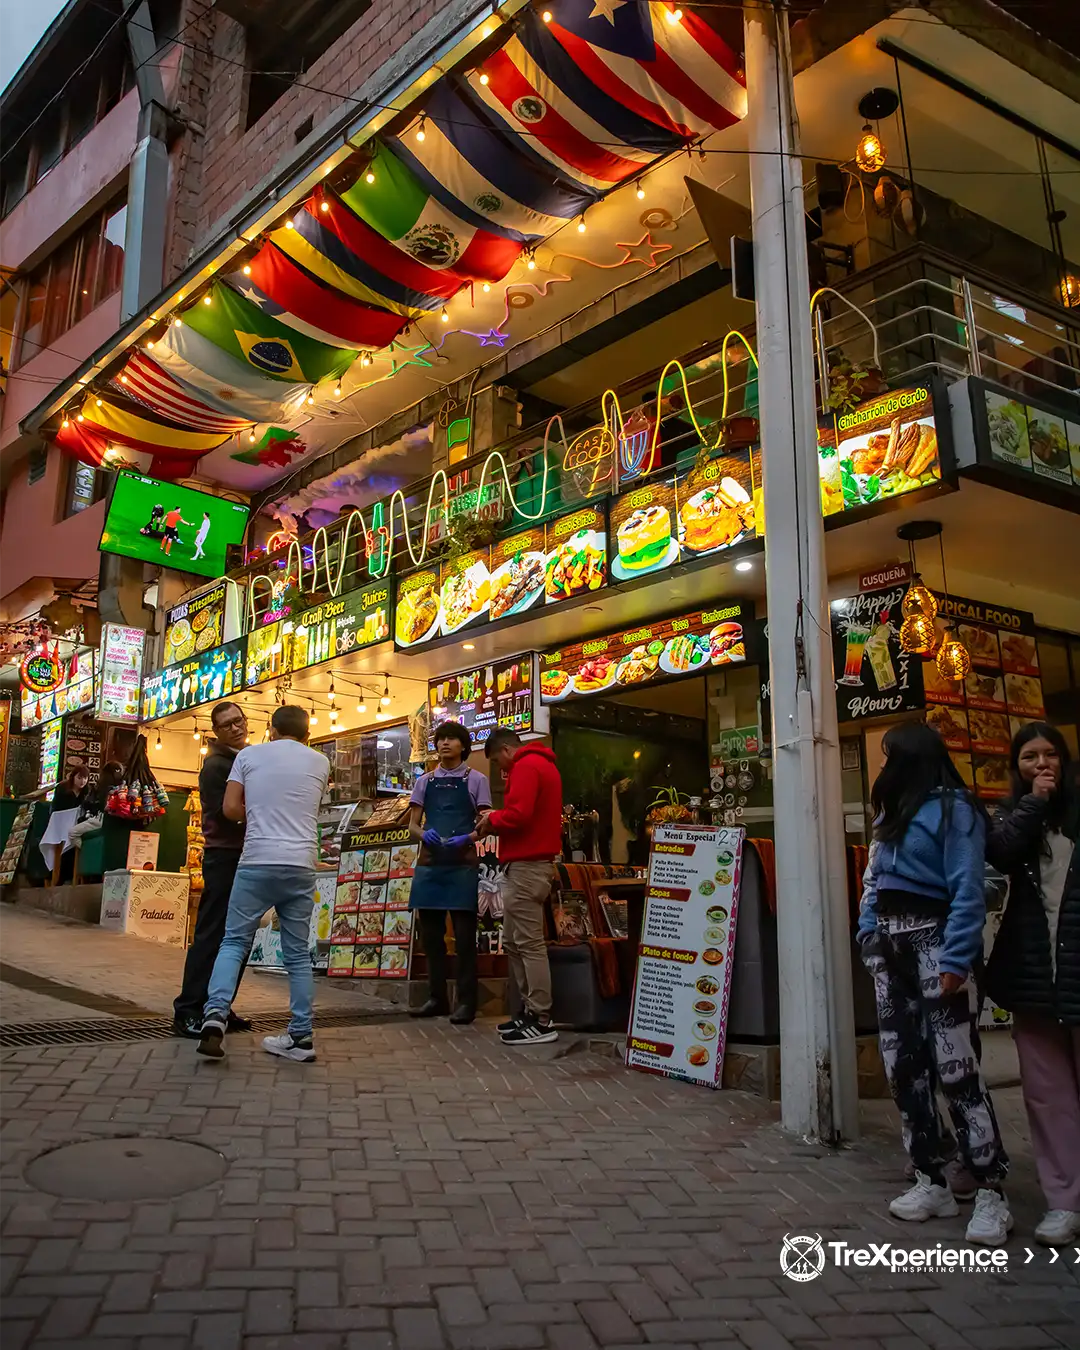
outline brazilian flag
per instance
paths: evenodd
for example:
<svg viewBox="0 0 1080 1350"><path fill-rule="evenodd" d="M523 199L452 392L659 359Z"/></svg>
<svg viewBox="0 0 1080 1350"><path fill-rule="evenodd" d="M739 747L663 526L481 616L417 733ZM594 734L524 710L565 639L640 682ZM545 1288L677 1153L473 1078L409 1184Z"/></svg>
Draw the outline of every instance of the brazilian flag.
<svg viewBox="0 0 1080 1350"><path fill-rule="evenodd" d="M223 283L214 282L209 292L210 303L197 302L184 315L184 323L234 357L263 375L289 383L317 383L328 378L339 378L350 366L359 352L322 343L280 323Z"/></svg>

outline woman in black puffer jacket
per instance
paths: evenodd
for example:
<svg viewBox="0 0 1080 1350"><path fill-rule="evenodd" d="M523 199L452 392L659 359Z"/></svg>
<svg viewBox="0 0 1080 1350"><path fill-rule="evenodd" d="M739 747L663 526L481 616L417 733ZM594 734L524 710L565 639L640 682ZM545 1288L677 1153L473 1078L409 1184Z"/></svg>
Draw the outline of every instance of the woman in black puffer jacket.
<svg viewBox="0 0 1080 1350"><path fill-rule="evenodd" d="M1010 878L1009 898L986 972L986 990L995 1003L1013 1014L1022 1088L1039 1178L1049 1209L1034 1234L1045 1245L1068 1245L1080 1237L1080 861L1076 841L1080 828L1080 799L1066 744L1055 727L1033 722L1016 734L1011 746L1012 806L995 820L986 842L986 860Z"/></svg>

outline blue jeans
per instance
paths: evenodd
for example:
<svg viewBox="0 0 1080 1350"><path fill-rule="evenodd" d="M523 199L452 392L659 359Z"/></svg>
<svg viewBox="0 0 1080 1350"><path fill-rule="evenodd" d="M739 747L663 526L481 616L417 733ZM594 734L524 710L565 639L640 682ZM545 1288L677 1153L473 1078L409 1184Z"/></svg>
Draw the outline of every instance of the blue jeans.
<svg viewBox="0 0 1080 1350"><path fill-rule="evenodd" d="M313 979L309 948L309 936L316 878L315 870L298 866L242 865L237 869L229 900L225 934L211 975L204 1017L227 1018L242 965L247 958L258 923L269 908L277 909L283 961L288 975L291 1017L288 1030L295 1039L311 1036L313 1024Z"/></svg>

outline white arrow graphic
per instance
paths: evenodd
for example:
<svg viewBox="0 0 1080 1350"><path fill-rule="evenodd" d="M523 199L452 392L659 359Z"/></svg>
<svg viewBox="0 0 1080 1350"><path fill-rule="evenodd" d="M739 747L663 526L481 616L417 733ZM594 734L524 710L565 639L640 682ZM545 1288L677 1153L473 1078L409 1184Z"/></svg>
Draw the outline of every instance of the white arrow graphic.
<svg viewBox="0 0 1080 1350"><path fill-rule="evenodd" d="M1080 1246L1073 1249L1077 1254L1076 1260L1075 1264L1080 1264Z"/></svg>
<svg viewBox="0 0 1080 1350"><path fill-rule="evenodd" d="M1059 1256L1059 1252L1057 1248L1050 1248L1050 1263L1051 1265L1055 1263Z"/></svg>
<svg viewBox="0 0 1080 1350"><path fill-rule="evenodd" d="M1032 1249L1025 1247L1025 1251L1027 1254L1026 1259L1024 1263L1025 1265L1030 1263L1034 1257L1034 1253Z"/></svg>

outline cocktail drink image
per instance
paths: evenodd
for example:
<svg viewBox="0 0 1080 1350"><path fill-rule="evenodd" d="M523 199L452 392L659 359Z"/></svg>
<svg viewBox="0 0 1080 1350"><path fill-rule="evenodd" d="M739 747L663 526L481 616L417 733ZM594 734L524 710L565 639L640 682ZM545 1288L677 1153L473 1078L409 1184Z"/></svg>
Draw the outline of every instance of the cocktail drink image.
<svg viewBox="0 0 1080 1350"><path fill-rule="evenodd" d="M866 647L870 634L869 625L860 623L853 623L848 626L846 637L845 667L843 676L838 680L839 684L850 686L862 686L861 670Z"/></svg>
<svg viewBox="0 0 1080 1350"><path fill-rule="evenodd" d="M874 630L866 645L866 654L869 660L874 681L879 692L885 692L896 687L897 679L889 646L890 627L884 618Z"/></svg>

